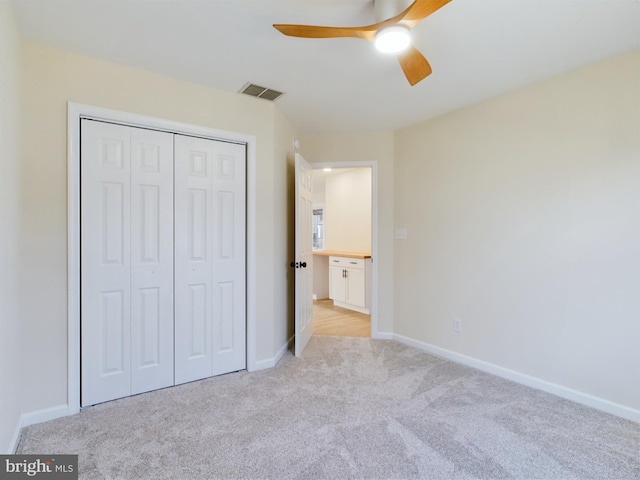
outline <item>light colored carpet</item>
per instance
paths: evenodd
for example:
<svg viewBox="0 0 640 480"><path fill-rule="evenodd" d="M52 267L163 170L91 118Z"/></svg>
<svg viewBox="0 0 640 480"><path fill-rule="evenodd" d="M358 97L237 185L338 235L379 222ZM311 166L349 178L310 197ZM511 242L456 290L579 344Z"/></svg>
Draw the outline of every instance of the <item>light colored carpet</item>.
<svg viewBox="0 0 640 480"><path fill-rule="evenodd" d="M80 414L25 428L17 453L57 454L78 453L81 479L213 479L217 478L274 479L410 479L520 478L531 479L639 479L639 425L418 351L391 341L341 337L313 337L302 358L286 355L276 368L254 373L239 372L116 401L85 409Z"/></svg>

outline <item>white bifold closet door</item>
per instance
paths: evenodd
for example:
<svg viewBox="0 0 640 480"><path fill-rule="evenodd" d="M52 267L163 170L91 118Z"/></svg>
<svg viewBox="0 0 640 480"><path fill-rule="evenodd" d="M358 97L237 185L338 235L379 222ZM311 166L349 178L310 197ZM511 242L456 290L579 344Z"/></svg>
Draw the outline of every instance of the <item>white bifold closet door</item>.
<svg viewBox="0 0 640 480"><path fill-rule="evenodd" d="M174 245L173 240L173 138L171 134L82 119L81 129L81 278L82 406L174 385L173 312Z"/></svg>
<svg viewBox="0 0 640 480"><path fill-rule="evenodd" d="M246 368L245 275L245 204L246 146L186 136L176 135L175 141L175 383L177 384Z"/></svg>
<svg viewBox="0 0 640 480"><path fill-rule="evenodd" d="M245 274L246 214L246 146L243 145L82 119L81 131L81 405L85 406L173 385L246 368Z"/></svg>

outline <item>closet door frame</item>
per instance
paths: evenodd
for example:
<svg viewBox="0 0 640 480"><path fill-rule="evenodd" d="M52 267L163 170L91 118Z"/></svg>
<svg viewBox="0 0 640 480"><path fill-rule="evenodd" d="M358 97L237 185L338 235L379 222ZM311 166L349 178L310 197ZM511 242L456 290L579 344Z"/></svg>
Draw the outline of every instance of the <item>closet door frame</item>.
<svg viewBox="0 0 640 480"><path fill-rule="evenodd" d="M80 120L84 118L135 127L193 136L245 145L247 158L246 173L246 358L247 371L259 370L256 360L256 250L257 246L256 231L256 137L251 135L178 122L72 102L68 102L68 139L67 197L68 213L68 299L68 396L67 400L68 414L80 412L80 352L81 348L80 331L80 184Z"/></svg>

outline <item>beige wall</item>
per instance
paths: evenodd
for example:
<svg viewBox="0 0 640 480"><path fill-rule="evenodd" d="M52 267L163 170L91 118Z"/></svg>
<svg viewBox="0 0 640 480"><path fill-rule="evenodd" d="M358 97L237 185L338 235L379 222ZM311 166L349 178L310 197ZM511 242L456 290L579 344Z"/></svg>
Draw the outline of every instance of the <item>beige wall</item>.
<svg viewBox="0 0 640 480"><path fill-rule="evenodd" d="M20 220L21 171L20 160L20 105L21 91L20 38L10 2L0 2L0 453L8 453L21 413L20 406L22 373L21 366L22 334L20 324L19 280L21 263L20 238L21 231Z"/></svg>
<svg viewBox="0 0 640 480"><path fill-rule="evenodd" d="M325 206L324 210L325 232L325 249L355 252L371 252L371 201L372 177L370 168L353 169L327 176L325 180Z"/></svg>
<svg viewBox="0 0 640 480"><path fill-rule="evenodd" d="M378 332L389 333L393 331L393 282L394 260L393 253L394 175L394 132L374 132L372 133L338 134L332 135L305 135L300 137L301 153L309 163L377 162L378 174L377 184L378 188L378 258L373 260L378 262L378 282L379 290L377 310L378 314Z"/></svg>
<svg viewBox="0 0 640 480"><path fill-rule="evenodd" d="M408 240L395 242L395 333L635 409L640 408L640 260L639 57L635 51L397 132L395 139L395 225L408 228ZM462 319L463 333L453 332L454 318Z"/></svg>
<svg viewBox="0 0 640 480"><path fill-rule="evenodd" d="M286 286L282 281L274 281L273 272L285 260L280 245L287 243L286 232L277 228L287 216L275 194L282 189L285 181L282 177L285 159L281 153L282 147L275 142L274 124L285 125L286 121L276 116L274 104L254 98L222 92L155 74L35 44L25 44L24 49L24 119L23 166L24 172L22 193L25 261L22 266L25 297L22 305L23 323L30 341L23 346L24 388L23 411L33 411L66 403L67 356L67 257L66 214L67 102L71 101L214 128L254 135L257 140L257 294L257 337L256 360L270 360L282 346L275 344L274 331L283 330L286 319L281 316Z"/></svg>

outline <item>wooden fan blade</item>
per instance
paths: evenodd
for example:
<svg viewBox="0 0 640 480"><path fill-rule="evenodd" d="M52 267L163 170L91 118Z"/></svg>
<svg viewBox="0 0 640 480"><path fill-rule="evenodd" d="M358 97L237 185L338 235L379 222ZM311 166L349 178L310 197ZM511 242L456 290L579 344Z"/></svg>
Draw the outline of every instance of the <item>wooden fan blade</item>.
<svg viewBox="0 0 640 480"><path fill-rule="evenodd" d="M307 38L331 38L348 37L359 38L370 41L374 41L377 32L382 29L397 24L401 24L410 29L426 17L451 1L452 0L415 0L410 6L396 16L372 25L357 27L339 27L306 25L286 24L274 24L273 26L282 33L289 36Z"/></svg>
<svg viewBox="0 0 640 480"><path fill-rule="evenodd" d="M425 78L432 73L432 69L429 63L423 55L414 47L410 46L407 50L399 54L398 59L404 73L411 86L413 86Z"/></svg>
<svg viewBox="0 0 640 480"><path fill-rule="evenodd" d="M415 0L412 4L399 14L391 19L390 19L383 23L400 23L412 29L416 24L442 7L452 0Z"/></svg>
<svg viewBox="0 0 640 480"><path fill-rule="evenodd" d="M308 38L329 38L350 37L359 38L370 41L374 40L377 29L377 25L358 27L336 27L320 26L302 25L274 24L273 26L282 33L289 36Z"/></svg>

